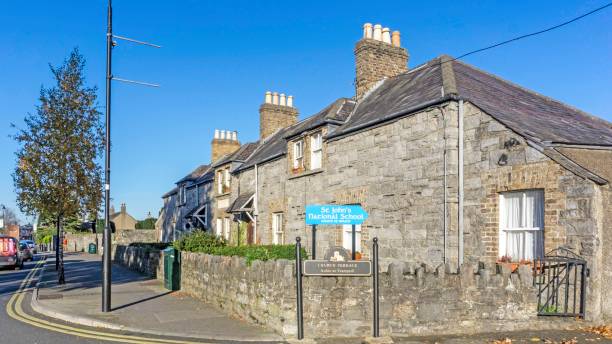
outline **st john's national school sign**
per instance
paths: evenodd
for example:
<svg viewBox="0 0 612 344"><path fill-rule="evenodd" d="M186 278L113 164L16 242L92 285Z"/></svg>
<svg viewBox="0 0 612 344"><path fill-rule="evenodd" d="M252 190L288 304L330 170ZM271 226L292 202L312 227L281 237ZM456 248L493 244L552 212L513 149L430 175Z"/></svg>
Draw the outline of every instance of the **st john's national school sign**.
<svg viewBox="0 0 612 344"><path fill-rule="evenodd" d="M362 207L358 205L306 205L306 216L305 220L307 225L355 225L362 224L367 219L368 215Z"/></svg>

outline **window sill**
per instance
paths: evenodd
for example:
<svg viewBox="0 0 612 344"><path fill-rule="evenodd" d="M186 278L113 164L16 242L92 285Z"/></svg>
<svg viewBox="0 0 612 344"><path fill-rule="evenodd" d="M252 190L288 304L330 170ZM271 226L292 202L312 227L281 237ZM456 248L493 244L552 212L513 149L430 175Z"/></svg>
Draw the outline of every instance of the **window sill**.
<svg viewBox="0 0 612 344"><path fill-rule="evenodd" d="M220 193L222 194L216 194L216 197L220 197L229 196L231 194L231 190L230 192Z"/></svg>
<svg viewBox="0 0 612 344"><path fill-rule="evenodd" d="M302 177L309 176L321 173L325 170L321 168L317 168L319 169L311 170L307 170L300 172L297 173L293 175L288 178L289 180L294 179L300 178Z"/></svg>

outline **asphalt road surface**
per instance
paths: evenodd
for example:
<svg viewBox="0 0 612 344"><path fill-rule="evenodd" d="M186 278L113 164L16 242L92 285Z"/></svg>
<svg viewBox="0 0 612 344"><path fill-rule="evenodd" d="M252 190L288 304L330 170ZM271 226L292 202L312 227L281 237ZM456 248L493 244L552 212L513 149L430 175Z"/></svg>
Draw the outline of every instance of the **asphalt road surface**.
<svg viewBox="0 0 612 344"><path fill-rule="evenodd" d="M0 344L17 344L26 343L31 344L64 343L68 344L77 343L107 343L109 342L92 339L83 338L38 328L12 318L7 313L6 306L11 298L20 288L24 280L32 270L41 256L36 257L34 262L27 262L22 270L9 270L3 267L0 271ZM31 293L27 293L23 305L25 311L29 313L33 313L29 307ZM37 282L34 280L32 286Z"/></svg>
<svg viewBox="0 0 612 344"><path fill-rule="evenodd" d="M122 331L115 331L81 326L46 317L33 311L30 306L32 294L32 290L36 284L44 259L43 255L38 255L33 262L27 262L22 270L16 270L0 269L0 344L40 344L55 343L62 344L85 343L117 343L152 344L227 344L232 342L217 340L201 340L190 338L184 338L141 334Z"/></svg>

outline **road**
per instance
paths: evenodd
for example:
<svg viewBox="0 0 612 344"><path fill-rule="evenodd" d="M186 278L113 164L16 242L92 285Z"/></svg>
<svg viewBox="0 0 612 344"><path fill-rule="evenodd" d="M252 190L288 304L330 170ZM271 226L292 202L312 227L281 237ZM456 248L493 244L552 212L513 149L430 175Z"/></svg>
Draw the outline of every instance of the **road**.
<svg viewBox="0 0 612 344"><path fill-rule="evenodd" d="M13 343L18 344L24 343L31 344L63 343L67 344L80 343L78 344L91 343L107 343L109 342L99 340L82 338L36 327L14 319L9 316L6 310L6 306L13 295L18 292L22 283L35 266L37 262L42 257L38 255L33 262L27 262L22 270L10 270L4 269L0 270L0 343L5 344ZM24 311L31 313L29 306L31 293L27 293L23 303Z"/></svg>
<svg viewBox="0 0 612 344"><path fill-rule="evenodd" d="M33 262L27 262L22 270L10 270L4 269L0 270L0 344L41 344L54 343L69 344L78 343L82 344L97 343L165 344L228 344L232 342L225 340L200 340L192 338L187 338L164 336L159 336L102 329L82 326L47 317L33 311L30 306L33 288L36 284L39 273L44 263L44 256L37 255Z"/></svg>

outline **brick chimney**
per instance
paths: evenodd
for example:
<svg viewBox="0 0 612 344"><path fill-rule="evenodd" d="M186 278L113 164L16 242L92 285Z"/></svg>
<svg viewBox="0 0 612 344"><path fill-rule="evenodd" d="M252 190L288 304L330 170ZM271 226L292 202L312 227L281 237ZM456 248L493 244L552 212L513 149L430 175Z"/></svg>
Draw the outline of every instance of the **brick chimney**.
<svg viewBox="0 0 612 344"><path fill-rule="evenodd" d="M214 137L211 143L211 154L212 162L214 162L223 156L234 152L239 149L241 145L238 140L236 131L223 130L215 129Z"/></svg>
<svg viewBox="0 0 612 344"><path fill-rule="evenodd" d="M376 83L385 78L396 76L408 70L407 66L409 55L406 49L400 47L400 31L395 31L391 34L389 28L382 28L380 24L376 24L373 28L370 23L365 23L363 29L363 36L361 40L357 42L354 50L356 61L356 77L355 81L356 95L357 100L361 99Z"/></svg>
<svg viewBox="0 0 612 344"><path fill-rule="evenodd" d="M265 95L264 103L260 107L260 140L262 140L269 136L279 129L289 126L293 124L297 123L298 109L293 106L293 96L287 96L281 92L280 96L277 92L273 92L268 91Z"/></svg>

